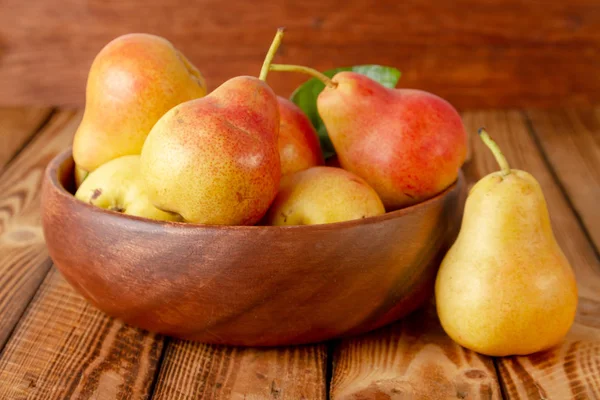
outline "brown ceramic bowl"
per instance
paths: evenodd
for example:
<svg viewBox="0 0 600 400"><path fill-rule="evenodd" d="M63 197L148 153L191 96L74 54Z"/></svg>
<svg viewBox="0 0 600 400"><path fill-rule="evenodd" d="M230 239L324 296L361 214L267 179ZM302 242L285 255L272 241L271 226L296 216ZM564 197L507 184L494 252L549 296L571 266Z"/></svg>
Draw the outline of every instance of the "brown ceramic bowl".
<svg viewBox="0 0 600 400"><path fill-rule="evenodd" d="M68 281L86 298L99 309L132 325L167 335L213 343L244 345L282 345L314 342L368 331L402 317L423 303L431 294L435 275L442 256L455 237L460 223L465 195L465 186L462 174L455 184L434 198L414 206L375 217L333 224L289 227L251 226L212 226L147 220L97 208L75 199L72 194L74 164L69 150L56 157L46 169L43 185L42 208L44 233L51 258Z"/></svg>

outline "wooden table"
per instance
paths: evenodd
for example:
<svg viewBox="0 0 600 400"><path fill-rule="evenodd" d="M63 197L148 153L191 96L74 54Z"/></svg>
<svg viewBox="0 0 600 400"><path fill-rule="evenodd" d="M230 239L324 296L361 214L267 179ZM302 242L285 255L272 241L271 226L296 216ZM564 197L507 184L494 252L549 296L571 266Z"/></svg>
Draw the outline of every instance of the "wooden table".
<svg viewBox="0 0 600 400"><path fill-rule="evenodd" d="M541 111L529 110L463 112L464 121L470 133L484 125L500 144L513 167L530 171L542 185L549 207L557 239L574 268L579 282L580 300L576 323L562 345L549 351L527 357L488 358L466 350L452 342L442 331L431 305L397 323L361 337L322 344L270 349L225 347L188 342L141 331L110 318L87 304L65 281L53 267L44 244L39 215L40 182L45 165L70 143L82 113L74 110L42 108L0 109L0 350L0 400L9 399L249 399L405 399L473 399L477 398L600 399L600 256L600 129L600 108ZM474 136L464 169L470 183L498 168L493 158Z"/></svg>

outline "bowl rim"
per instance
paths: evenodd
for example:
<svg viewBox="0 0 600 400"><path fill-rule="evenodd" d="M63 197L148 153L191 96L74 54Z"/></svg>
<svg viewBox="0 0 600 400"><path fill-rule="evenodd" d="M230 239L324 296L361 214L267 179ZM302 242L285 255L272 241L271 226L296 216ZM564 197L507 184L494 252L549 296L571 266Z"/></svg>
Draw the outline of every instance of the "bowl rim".
<svg viewBox="0 0 600 400"><path fill-rule="evenodd" d="M74 206L88 210L96 215L104 215L108 217L121 219L139 223L143 223L159 227L167 227L187 229L209 229L223 231L293 231L299 230L310 231L336 230L338 228L347 228L362 225L369 225L397 218L404 216L438 201L457 189L460 185L464 185L464 175L462 169L460 169L456 180L448 187L434 196L416 204L379 215L358 219L324 224L276 226L264 225L232 225L200 224L196 223L156 220L125 214L95 206L78 199L65 188L58 180L58 170L72 155L72 146L56 155L47 166L44 178L50 182L56 194Z"/></svg>

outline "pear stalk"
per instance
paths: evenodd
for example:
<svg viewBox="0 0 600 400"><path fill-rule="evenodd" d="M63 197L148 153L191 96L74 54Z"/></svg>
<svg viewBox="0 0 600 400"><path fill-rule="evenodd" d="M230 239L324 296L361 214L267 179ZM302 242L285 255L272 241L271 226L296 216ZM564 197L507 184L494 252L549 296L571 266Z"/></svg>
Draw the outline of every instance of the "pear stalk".
<svg viewBox="0 0 600 400"><path fill-rule="evenodd" d="M497 144L490 136L484 128L480 128L478 131L479 136L489 149L490 149L494 156L501 169L501 176L508 176L511 172L510 167L506 159L501 150Z"/></svg>
<svg viewBox="0 0 600 400"><path fill-rule="evenodd" d="M281 64L273 64L269 67L271 71L294 72L303 73L311 76L323 82L327 86L333 88L337 87L337 83L322 73L315 69L309 67L297 65Z"/></svg>
<svg viewBox="0 0 600 400"><path fill-rule="evenodd" d="M281 43L284 34L285 28L281 27L277 29L276 34L264 60L263 65L260 72L259 79L265 82L273 59Z"/></svg>

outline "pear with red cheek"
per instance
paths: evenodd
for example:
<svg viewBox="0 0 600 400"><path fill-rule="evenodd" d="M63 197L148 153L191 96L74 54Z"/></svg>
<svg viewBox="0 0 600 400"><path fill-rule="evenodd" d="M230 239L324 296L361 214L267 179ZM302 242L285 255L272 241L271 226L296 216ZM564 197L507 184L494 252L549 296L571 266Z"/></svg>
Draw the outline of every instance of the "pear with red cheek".
<svg viewBox="0 0 600 400"><path fill-rule="evenodd" d="M121 36L111 41L98 53L91 67L87 82L85 112L74 138L73 149L73 156L81 176L94 170L101 165L117 157L140 154L144 142L151 129L161 116L173 107L183 102L202 97L207 93L204 79L198 70L168 40L155 35L135 33Z"/></svg>
<svg viewBox="0 0 600 400"><path fill-rule="evenodd" d="M271 70L307 73L323 81L326 86L317 99L317 108L334 146L341 166L366 180L378 192L388 212L423 201L434 196L449 186L456 180L467 153L467 136L459 114L447 101L428 92L410 89L389 89L364 75L352 72L339 72L330 79L316 70L304 66L272 64Z"/></svg>
<svg viewBox="0 0 600 400"><path fill-rule="evenodd" d="M299 107L290 101L282 97L278 97L280 116L279 145L279 150L281 162L281 173L284 175L307 169L314 166L323 165L324 161L317 133L308 118Z"/></svg>
<svg viewBox="0 0 600 400"><path fill-rule="evenodd" d="M334 84L327 87L318 95L317 105L319 113L328 131L342 167L364 178L377 191L388 211L418 203L432 197L449 186L456 180L467 153L467 136L460 115L448 102L428 92L410 89L389 89L361 74L350 72L340 72L333 77Z"/></svg>
<svg viewBox="0 0 600 400"><path fill-rule="evenodd" d="M159 209L181 215L186 222L216 225L252 225L260 220L277 194L281 171L278 147L278 137L280 120L277 96L265 82L268 65L281 39L283 31L279 31L269 52L260 77L242 76L231 78L205 97L180 104L169 111L157 122L148 136L141 152L140 169L150 201Z"/></svg>

